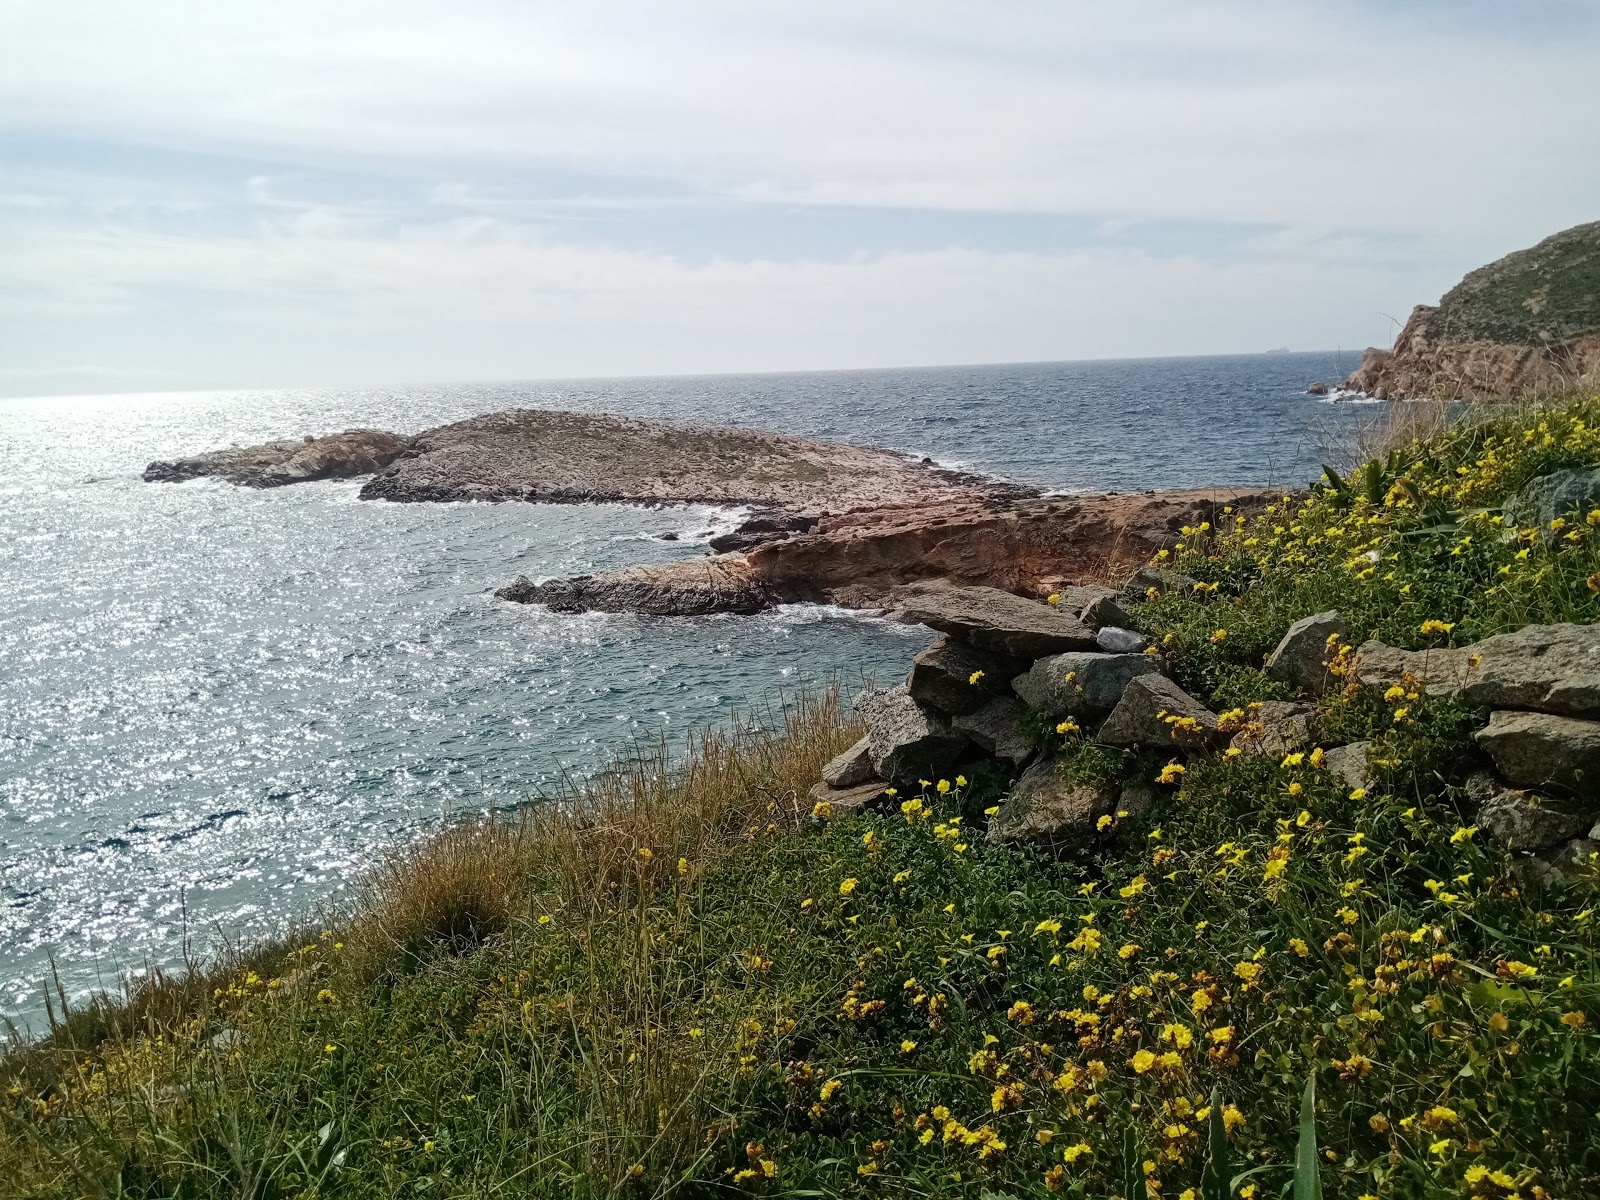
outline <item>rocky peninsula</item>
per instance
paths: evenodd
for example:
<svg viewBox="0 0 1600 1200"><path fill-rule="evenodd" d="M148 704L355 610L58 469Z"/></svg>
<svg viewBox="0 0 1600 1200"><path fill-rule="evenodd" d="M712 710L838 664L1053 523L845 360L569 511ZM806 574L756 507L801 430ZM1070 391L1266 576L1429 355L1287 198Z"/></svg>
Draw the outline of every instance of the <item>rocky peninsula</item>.
<svg viewBox="0 0 1600 1200"><path fill-rule="evenodd" d="M1390 350L1369 347L1345 387L1380 399L1503 400L1600 382L1600 221L1571 228L1469 273L1435 305L1417 305Z"/></svg>
<svg viewBox="0 0 1600 1200"><path fill-rule="evenodd" d="M930 580L994 586L1041 597L1062 586L1127 574L1187 525L1211 520L1217 508L1261 506L1270 497L1249 490L1222 489L1063 497L948 469L897 453L741 428L548 410L517 410L481 416L407 436L366 429L215 451L148 466L145 480L172 483L210 475L250 488L370 474L360 497L401 502L450 501L610 502L646 505L715 504L749 508L752 516L731 534L713 540L711 556L540 583L521 577L498 592L503 599L544 604L557 611L632 611L660 615L750 613L785 602L818 601L853 607L893 607L905 586Z"/></svg>

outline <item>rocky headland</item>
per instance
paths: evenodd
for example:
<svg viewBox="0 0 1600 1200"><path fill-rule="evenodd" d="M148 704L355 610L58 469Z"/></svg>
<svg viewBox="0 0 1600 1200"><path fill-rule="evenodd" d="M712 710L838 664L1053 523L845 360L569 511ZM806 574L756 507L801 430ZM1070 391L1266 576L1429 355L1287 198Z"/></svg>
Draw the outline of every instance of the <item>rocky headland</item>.
<svg viewBox="0 0 1600 1200"><path fill-rule="evenodd" d="M994 586L1041 597L1065 585L1127 575L1187 525L1210 520L1221 507L1257 508L1271 497L1251 490L1219 489L1057 497L885 451L741 428L545 410L518 410L476 417L409 436L365 430L216 451L148 466L143 477L150 482L177 482L210 475L250 488L370 474L360 497L403 502L448 501L612 502L647 505L712 504L747 507L752 514L738 529L713 541L709 556L541 583L521 577L497 593L506 600L544 604L557 611L629 611L660 615L756 612L781 602L818 601L853 607L894 607L906 585L933 580Z"/></svg>
<svg viewBox="0 0 1600 1200"><path fill-rule="evenodd" d="M1571 228L1469 273L1435 305L1417 305L1390 350L1369 348L1344 387L1381 399L1503 400L1600 382L1600 221Z"/></svg>

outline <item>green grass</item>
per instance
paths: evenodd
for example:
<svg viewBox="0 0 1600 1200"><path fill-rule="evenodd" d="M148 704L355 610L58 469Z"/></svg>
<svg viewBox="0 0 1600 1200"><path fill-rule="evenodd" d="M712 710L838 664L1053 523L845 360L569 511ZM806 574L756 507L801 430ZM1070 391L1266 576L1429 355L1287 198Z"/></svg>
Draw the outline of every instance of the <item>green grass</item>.
<svg viewBox="0 0 1600 1200"><path fill-rule="evenodd" d="M988 771L881 812L815 822L804 798L822 763L857 734L830 697L793 708L773 734L707 734L675 768L651 755L561 806L448 831L379 871L359 918L189 980L158 981L126 1005L105 1004L0 1063L0 1196L995 1195L1192 1196L1576 1197L1600 1192L1595 872L1534 888L1511 857L1462 822L1459 783L1479 714L1424 697L1403 704L1351 687L1324 699L1316 717L1324 743L1371 737L1379 779L1357 795L1306 759L1134 756L1063 741L1069 772L1085 781L1154 776L1172 760L1186 768L1150 812L1116 821L1097 841L1061 858L988 846L981 830L1005 783ZM1511 488L1552 463L1600 461L1600 401L1455 430L1382 466L1372 496L1343 482L1233 531L1196 530L1167 561L1216 589L1148 602L1140 612L1185 684L1220 708L1269 697L1260 659L1296 616L1339 606L1354 630L1407 645L1471 638L1534 620L1593 619L1596 525L1502 536L1492 510ZM1424 636L1428 618L1455 628Z"/></svg>

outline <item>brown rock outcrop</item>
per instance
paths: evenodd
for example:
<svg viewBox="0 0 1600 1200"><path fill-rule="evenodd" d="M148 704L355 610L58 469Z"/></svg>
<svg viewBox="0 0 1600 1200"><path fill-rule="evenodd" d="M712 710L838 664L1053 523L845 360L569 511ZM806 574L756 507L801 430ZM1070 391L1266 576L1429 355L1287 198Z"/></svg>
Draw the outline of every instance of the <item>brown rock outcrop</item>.
<svg viewBox="0 0 1600 1200"><path fill-rule="evenodd" d="M152 462L142 474L145 482L180 482L213 475L245 487L272 487L327 478L345 478L369 474L388 466L408 450L412 439L378 430L356 429L330 435L277 441L251 447L233 447L169 461Z"/></svg>
<svg viewBox="0 0 1600 1200"><path fill-rule="evenodd" d="M1600 221L1571 228L1471 272L1434 306L1416 306L1390 351L1370 347L1345 386L1382 399L1498 400L1600 382Z"/></svg>
<svg viewBox="0 0 1600 1200"><path fill-rule="evenodd" d="M747 551L656 566L641 566L537 586L522 581L499 594L508 599L549 603L563 611L750 612L779 602L813 601L859 608L894 607L902 587L929 580L990 587L1039 599L1070 585L1124 576L1177 537L1182 526L1216 518L1222 506L1250 509L1276 500L1277 493L1243 489L1196 490L983 501L956 499L934 504L903 505L821 518L810 533L790 534Z"/></svg>

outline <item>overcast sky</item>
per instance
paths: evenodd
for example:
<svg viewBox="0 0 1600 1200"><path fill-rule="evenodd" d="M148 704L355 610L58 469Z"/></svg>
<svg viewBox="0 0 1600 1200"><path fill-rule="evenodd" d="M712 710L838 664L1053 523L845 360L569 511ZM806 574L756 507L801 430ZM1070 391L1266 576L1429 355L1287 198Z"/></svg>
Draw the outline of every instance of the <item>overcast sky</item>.
<svg viewBox="0 0 1600 1200"><path fill-rule="evenodd" d="M223 386L328 385L1164 355L1387 344L1413 303L1433 301L1467 269L1600 213L1600 4L1594 0L1034 3L845 0L586 2L0 0L0 392L12 394Z"/></svg>

